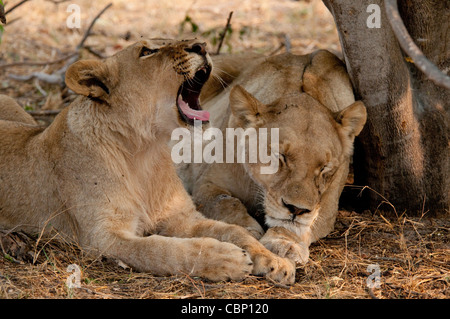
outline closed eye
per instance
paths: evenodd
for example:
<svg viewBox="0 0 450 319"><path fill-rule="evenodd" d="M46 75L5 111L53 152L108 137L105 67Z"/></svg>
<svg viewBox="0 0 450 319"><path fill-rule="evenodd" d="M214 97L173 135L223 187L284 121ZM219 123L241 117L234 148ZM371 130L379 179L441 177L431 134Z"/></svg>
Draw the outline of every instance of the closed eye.
<svg viewBox="0 0 450 319"><path fill-rule="evenodd" d="M142 49L141 49L139 57L143 57L151 55L158 52L160 50L158 49L151 49L146 47L142 47Z"/></svg>

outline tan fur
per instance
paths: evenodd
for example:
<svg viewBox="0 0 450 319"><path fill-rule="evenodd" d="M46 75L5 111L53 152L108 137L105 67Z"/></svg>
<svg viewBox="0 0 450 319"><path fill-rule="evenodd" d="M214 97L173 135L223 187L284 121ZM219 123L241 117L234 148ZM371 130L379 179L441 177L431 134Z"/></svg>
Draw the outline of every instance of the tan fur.
<svg viewBox="0 0 450 319"><path fill-rule="evenodd" d="M11 98L6 96L2 96L0 100L0 118L4 120L15 121L33 125L37 125L36 121L34 120L32 116L27 113L19 106L15 100Z"/></svg>
<svg viewBox="0 0 450 319"><path fill-rule="evenodd" d="M328 234L333 228L338 206L338 201L347 176L354 137L359 134L366 120L366 111L362 101L355 102L349 78L341 61L328 51L319 51L309 55L299 56L289 54L255 58L245 67L246 61L239 57L234 60L232 56L217 62L217 69L226 75L228 66L236 77L233 81L227 80L223 90L218 89L218 81L213 77L206 86L204 93L214 92L215 96L202 96L207 102L202 105L211 112L211 125L223 129L228 127L279 128L280 147L280 166L277 174L267 175L260 174L260 168L268 164L235 163L192 165L181 168L179 172L199 208L206 216L245 227L268 248L281 256L290 258L304 264L308 259L310 243ZM310 211L292 219L293 215L282 201L297 208ZM269 229L265 234L261 226L262 218ZM264 206L263 216L260 205Z"/></svg>
<svg viewBox="0 0 450 319"><path fill-rule="evenodd" d="M17 104L7 97L0 95L0 226L30 232L55 230L70 239L76 241L87 250L116 257L138 270L151 272L158 275L185 274L204 277L211 280L242 279L249 273L262 274L281 283L289 284L295 280L295 266L291 261L279 257L269 251L241 227L207 219L198 212L176 173L167 145L171 130L185 123L180 120L175 103L179 87L185 79L192 79L196 71L210 61L210 56L186 51L197 42L155 39L139 42L103 61L80 61L72 65L66 73L66 82L69 88L81 95L59 115L47 129L39 128ZM149 56L139 57L143 47L160 51Z"/></svg>

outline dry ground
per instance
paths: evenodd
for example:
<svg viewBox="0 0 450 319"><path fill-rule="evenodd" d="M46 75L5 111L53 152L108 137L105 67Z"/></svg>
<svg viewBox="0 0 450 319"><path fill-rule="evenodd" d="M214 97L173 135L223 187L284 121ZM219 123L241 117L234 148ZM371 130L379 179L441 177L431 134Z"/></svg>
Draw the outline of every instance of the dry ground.
<svg viewBox="0 0 450 319"><path fill-rule="evenodd" d="M387 298L450 298L450 248L449 221L402 217L387 219L378 213L374 215L368 212L361 214L340 211L335 231L326 238L312 245L310 261L303 267L297 268L296 283L290 287L283 287L254 276L249 277L242 282L208 282L199 278L186 276L159 277L133 271L109 259L86 256L78 247L50 238L31 239L21 234L14 234L2 239L5 246L10 248L0 261L0 298L7 298L182 298ZM71 263L81 267L81 288L69 289L66 285L68 277L73 273L66 270ZM369 290L367 281L375 268L368 269L369 265L380 268L380 286Z"/></svg>
<svg viewBox="0 0 450 319"><path fill-rule="evenodd" d="M311 246L311 257L306 267L298 267L296 284L291 287L281 287L258 277L250 277L239 283L224 282L214 283L187 276L157 277L123 268L116 261L87 256L74 245L59 241L57 235L53 238L37 238L15 233L1 236L3 249L0 259L0 298L450 298L450 221L443 219L413 218L401 214L387 218L379 211L360 214L341 210L333 233ZM112 0L113 6L100 17L86 43L90 50L81 50L82 57L108 56L141 37L198 37L208 42L211 52L216 50L218 37L224 26L229 12L233 10L232 31L225 39L221 53L251 51L268 54L285 50L284 44L290 44L292 52L303 54L319 48L340 52L339 43L332 18L319 0L306 1L276 0L248 0L136 1ZM18 82L7 77L11 74L25 75L38 71L51 73L62 66L65 62L34 66L28 62L42 62L58 60L74 50L92 19L109 1L74 0L56 5L50 1L32 0L20 7L7 17L10 22L5 28L0 49L0 93L15 97L27 110L60 109L67 105L73 97L61 87L34 81ZM81 29L67 29L67 6L72 2L81 7ZM71 263L81 266L81 288L67 288L66 281L71 274L66 270ZM380 288L367 288L367 279L371 274L368 265L379 266L381 278ZM8 0L6 9L19 1ZM23 65L5 66L9 64L27 62Z"/></svg>

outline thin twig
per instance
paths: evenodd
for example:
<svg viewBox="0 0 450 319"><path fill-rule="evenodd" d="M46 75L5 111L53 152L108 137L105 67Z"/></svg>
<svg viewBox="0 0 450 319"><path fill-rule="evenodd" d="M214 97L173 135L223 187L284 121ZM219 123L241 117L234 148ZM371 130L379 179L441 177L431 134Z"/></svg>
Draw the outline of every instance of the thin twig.
<svg viewBox="0 0 450 319"><path fill-rule="evenodd" d="M280 283L276 282L276 281L269 277L265 277L266 280L272 283L275 287L279 288L288 289L288 291L291 287L287 285Z"/></svg>
<svg viewBox="0 0 450 319"><path fill-rule="evenodd" d="M76 50L79 51L83 46L85 42L89 36L92 29L94 25L101 15L108 9L112 6L112 3L109 3L104 9L100 11L97 15L92 21L88 28L79 44L77 45Z"/></svg>
<svg viewBox="0 0 450 319"><path fill-rule="evenodd" d="M351 185L351 187L358 188L362 188L358 196L361 196L362 192L366 189L369 189L383 199L383 201L378 205L377 210L383 204L388 204L393 210L396 216L398 217L398 214L396 209L394 205L385 197L381 194L375 190L368 186L365 186Z"/></svg>
<svg viewBox="0 0 450 319"><path fill-rule="evenodd" d="M383 261L395 262L402 263L407 263L407 260L401 259L402 258L392 257L384 257L372 256L368 258L371 259Z"/></svg>
<svg viewBox="0 0 450 319"><path fill-rule="evenodd" d="M285 43L280 43L280 45L267 56L272 56L278 53L285 45Z"/></svg>
<svg viewBox="0 0 450 319"><path fill-rule="evenodd" d="M1 4L0 7L0 21L4 24L6 24L6 15L25 3L29 1L30 0L23 0L12 7L5 12L4 8ZM58 4L69 1L70 0L45 0L56 4Z"/></svg>
<svg viewBox="0 0 450 319"><path fill-rule="evenodd" d="M196 289L199 293L200 296L203 300L205 297L205 288L203 282L204 281L200 281L202 285L203 289L203 291L196 285L194 280L188 275L190 274L185 273L184 274L191 282L191 283Z"/></svg>
<svg viewBox="0 0 450 319"><path fill-rule="evenodd" d="M399 43L403 50L411 57L418 69L422 71L427 77L437 85L445 88L450 89L450 77L443 73L436 65L426 58L426 57L420 49L414 42L404 24L398 10L397 0L385 0L385 8L388 20Z"/></svg>
<svg viewBox="0 0 450 319"><path fill-rule="evenodd" d="M11 7L10 9L6 10L5 15L5 16L10 13L17 8L25 3L29 1L30 0L24 0Z"/></svg>
<svg viewBox="0 0 450 319"><path fill-rule="evenodd" d="M226 25L223 31L220 36L220 40L216 53L216 55L219 55L220 53L221 48L225 37L228 30L229 30L230 26L231 19L233 14L233 12L232 10L229 14Z"/></svg>
<svg viewBox="0 0 450 319"><path fill-rule="evenodd" d="M105 56L96 50L94 49L90 46L84 46L83 48L87 50L90 53L94 55L100 59L104 59L105 57Z"/></svg>

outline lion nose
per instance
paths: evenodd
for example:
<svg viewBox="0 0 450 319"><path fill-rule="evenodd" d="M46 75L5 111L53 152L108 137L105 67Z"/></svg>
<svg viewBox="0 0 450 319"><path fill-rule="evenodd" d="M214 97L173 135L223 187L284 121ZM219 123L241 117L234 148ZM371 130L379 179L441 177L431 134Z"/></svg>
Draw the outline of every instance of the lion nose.
<svg viewBox="0 0 450 319"><path fill-rule="evenodd" d="M290 213L296 216L300 216L304 214L312 212L311 211L311 210L304 208L300 208L294 205L286 203L282 198L283 205L288 209Z"/></svg>
<svg viewBox="0 0 450 319"><path fill-rule="evenodd" d="M194 43L190 48L186 48L185 51L192 53L196 53L200 55L205 56L207 52L206 49L206 43Z"/></svg>

